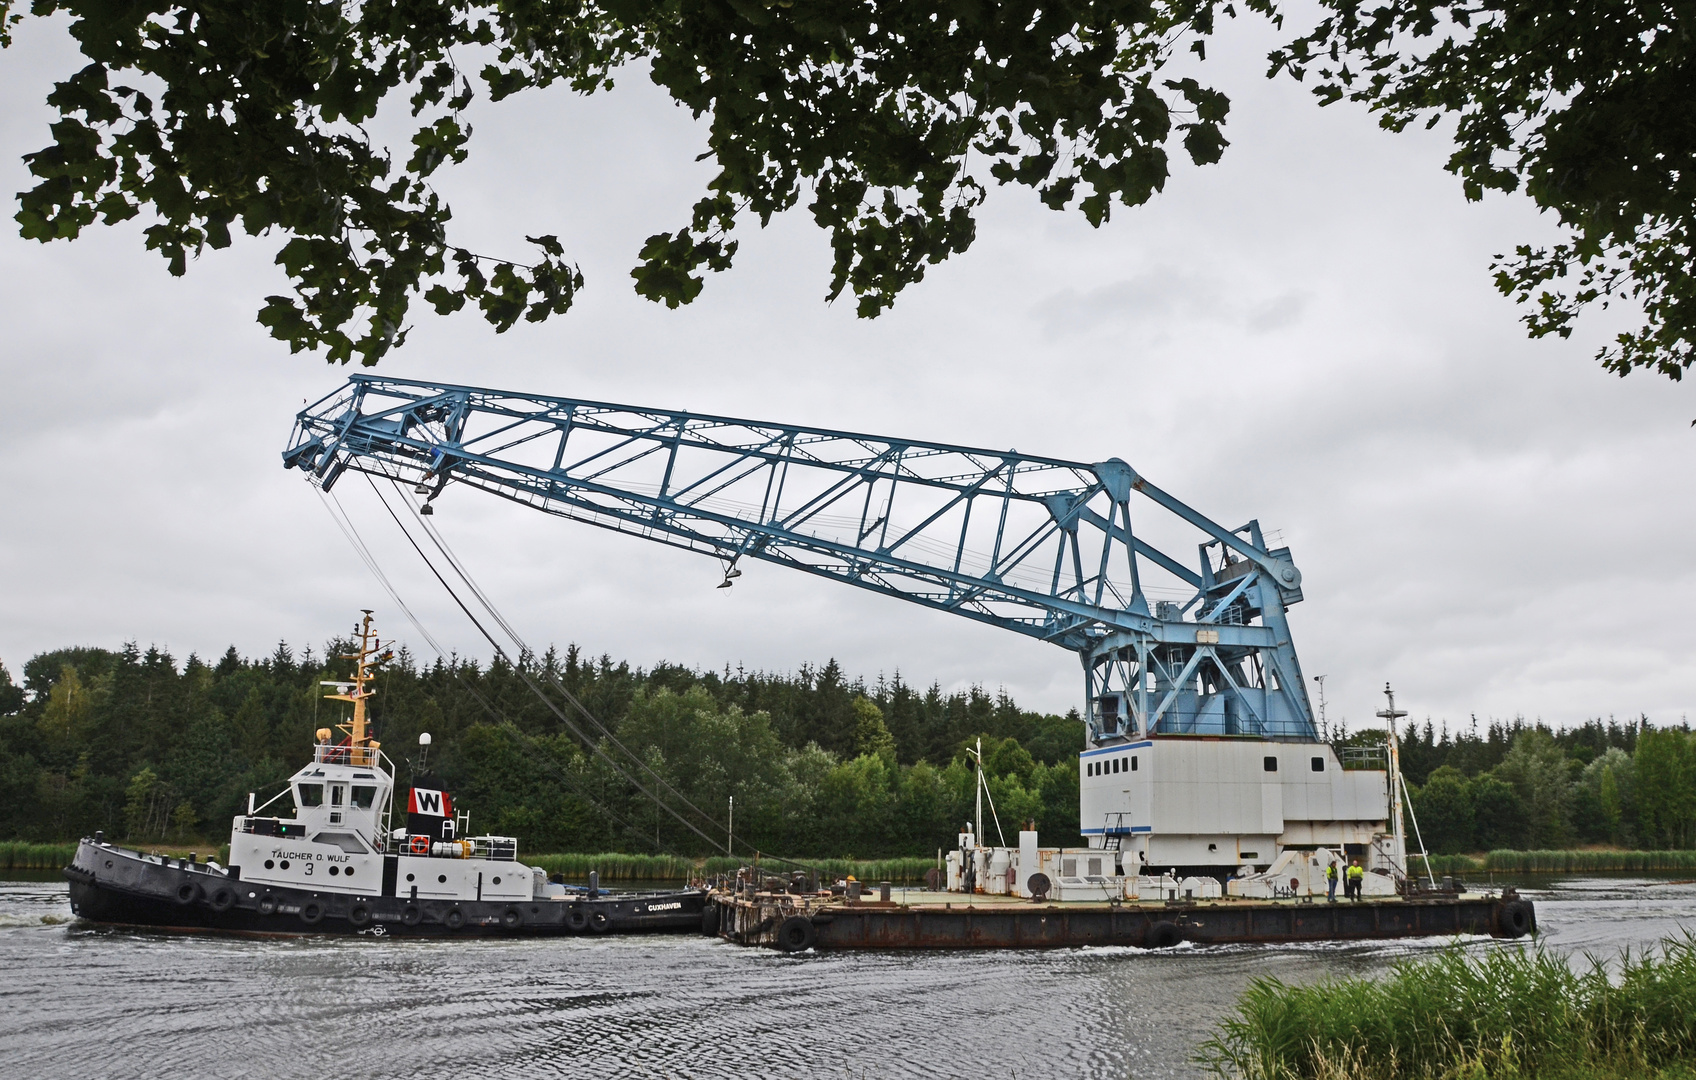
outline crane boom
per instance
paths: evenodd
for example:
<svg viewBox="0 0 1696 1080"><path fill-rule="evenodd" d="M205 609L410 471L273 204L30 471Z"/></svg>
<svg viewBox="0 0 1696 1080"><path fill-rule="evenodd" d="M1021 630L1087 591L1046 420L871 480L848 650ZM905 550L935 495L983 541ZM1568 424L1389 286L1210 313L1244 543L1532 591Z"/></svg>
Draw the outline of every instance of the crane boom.
<svg viewBox="0 0 1696 1080"><path fill-rule="evenodd" d="M343 387L301 410L282 464L302 470L325 491L349 468L413 485L432 502L452 485L476 488L565 518L715 556L730 583L748 559L784 565L1051 642L1076 653L1083 663L1090 744L1158 734L1255 735L1287 741L1317 738L1285 610L1301 598L1301 577L1286 548L1269 548L1257 521L1226 529L1155 486L1120 459L1085 463L1018 453L670 410L356 374ZM1150 543L1132 525L1133 497L1158 509L1156 534L1190 534L1199 554L1191 564Z"/></svg>

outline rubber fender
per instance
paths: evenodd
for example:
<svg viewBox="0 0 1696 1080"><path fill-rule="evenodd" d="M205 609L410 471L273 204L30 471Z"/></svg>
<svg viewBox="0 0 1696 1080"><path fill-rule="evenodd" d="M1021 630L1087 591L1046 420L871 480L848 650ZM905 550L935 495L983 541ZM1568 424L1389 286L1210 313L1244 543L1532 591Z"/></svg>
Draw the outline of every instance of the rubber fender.
<svg viewBox="0 0 1696 1080"><path fill-rule="evenodd" d="M1497 907L1496 918L1498 936L1509 938L1521 938L1533 929L1533 920L1531 906L1523 901L1511 901Z"/></svg>
<svg viewBox="0 0 1696 1080"><path fill-rule="evenodd" d="M566 928L573 932L581 932L586 929L589 923L588 913L582 907L574 907L567 912L564 921Z"/></svg>
<svg viewBox="0 0 1696 1080"><path fill-rule="evenodd" d="M257 907L260 915L267 916L273 915L277 912L278 906L278 902L275 896L268 892L260 897Z"/></svg>
<svg viewBox="0 0 1696 1080"><path fill-rule="evenodd" d="M1145 935L1144 947L1151 949L1162 949L1174 947L1182 942L1183 936L1178 926L1172 922L1162 920L1151 925Z"/></svg>
<svg viewBox="0 0 1696 1080"><path fill-rule="evenodd" d="M701 933L706 936L718 936L721 918L721 908L716 904L710 904L702 911L701 924Z"/></svg>
<svg viewBox="0 0 1696 1080"><path fill-rule="evenodd" d="M501 917L501 924L504 929L511 930L517 930L522 924L522 916L517 907L508 907Z"/></svg>
<svg viewBox="0 0 1696 1080"><path fill-rule="evenodd" d="M200 890L196 884L186 880L178 886L174 894L177 902L185 905L193 903L197 897Z"/></svg>
<svg viewBox="0 0 1696 1080"><path fill-rule="evenodd" d="M611 920L605 911L595 911L588 916L588 928L591 932L599 934L604 933L611 929Z"/></svg>
<svg viewBox="0 0 1696 1080"><path fill-rule="evenodd" d="M449 929L456 930L462 927L465 922L465 916L463 911L459 907L455 906L448 911L443 918L443 922Z"/></svg>
<svg viewBox="0 0 1696 1080"><path fill-rule="evenodd" d="M417 926L422 920L422 911L417 905L409 904L402 910L401 921L404 925L411 926Z"/></svg>
<svg viewBox="0 0 1696 1080"><path fill-rule="evenodd" d="M302 921L310 925L319 922L323 915L323 907L318 901L309 901L301 907L299 916Z"/></svg>
<svg viewBox="0 0 1696 1080"><path fill-rule="evenodd" d="M810 919L799 915L793 915L781 921L776 932L777 947L786 952L801 952L813 947L817 939L817 931Z"/></svg>
<svg viewBox="0 0 1696 1080"><path fill-rule="evenodd" d="M209 904L214 911L222 912L230 908L235 900L235 893L229 887L220 886L213 891L209 898Z"/></svg>
<svg viewBox="0 0 1696 1080"><path fill-rule="evenodd" d="M371 912L368 906L362 903L351 906L347 917L350 924L357 928L363 928L371 922Z"/></svg>

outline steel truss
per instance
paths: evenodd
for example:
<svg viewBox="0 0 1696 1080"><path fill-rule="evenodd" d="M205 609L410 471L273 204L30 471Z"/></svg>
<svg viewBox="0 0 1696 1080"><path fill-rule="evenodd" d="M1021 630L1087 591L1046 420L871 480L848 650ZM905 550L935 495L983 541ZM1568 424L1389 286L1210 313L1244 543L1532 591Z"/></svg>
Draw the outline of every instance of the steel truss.
<svg viewBox="0 0 1696 1080"><path fill-rule="evenodd" d="M327 491L348 468L412 484L433 503L451 484L474 488L560 516L720 558L729 584L747 559L777 563L1038 638L1075 652L1083 662L1091 744L1157 734L1209 734L1311 740L1317 737L1285 610L1301 599L1301 577L1286 548L1268 548L1257 521L1226 529L1148 482L1119 458L1091 464L1016 453L675 411L356 374L346 385L300 412L283 465L301 469ZM1132 495L1151 503L1197 539L1196 570L1147 542L1132 529Z"/></svg>

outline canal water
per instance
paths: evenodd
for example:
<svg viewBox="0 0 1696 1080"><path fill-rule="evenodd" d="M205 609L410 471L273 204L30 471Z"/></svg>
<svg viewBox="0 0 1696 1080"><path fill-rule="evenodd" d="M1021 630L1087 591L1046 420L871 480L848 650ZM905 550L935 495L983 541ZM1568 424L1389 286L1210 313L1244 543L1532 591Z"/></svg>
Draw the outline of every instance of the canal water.
<svg viewBox="0 0 1696 1080"><path fill-rule="evenodd" d="M316 938L263 940L101 928L72 920L61 882L0 881L0 1075L8 1077L241 1077L328 1080L404 1077L844 1077L1200 1077L1192 1055L1254 976L1295 982L1385 971L1394 961L1443 948L1442 939L1294 947L1185 947L1161 953L1122 948L1018 952L781 955L691 936L444 942ZM1536 901L1544 946L1564 953L1609 956L1696 928L1696 885L1619 876L1524 881L1521 891ZM1524 946L1474 940L1471 950Z"/></svg>

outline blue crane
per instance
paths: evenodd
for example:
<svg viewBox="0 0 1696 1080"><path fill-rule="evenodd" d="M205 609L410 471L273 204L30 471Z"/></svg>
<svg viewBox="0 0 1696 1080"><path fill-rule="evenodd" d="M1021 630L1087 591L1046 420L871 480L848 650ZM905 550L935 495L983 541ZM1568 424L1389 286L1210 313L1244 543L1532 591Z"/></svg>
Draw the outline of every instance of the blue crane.
<svg viewBox="0 0 1696 1080"><path fill-rule="evenodd" d="M1156 487L1118 457L1095 463L670 410L357 374L340 389L301 410L283 460L327 492L348 468L409 485L426 498L423 513L451 486L478 489L552 514L719 558L728 587L749 559L783 565L1041 639L1074 652L1082 661L1089 743L1095 745L1162 734L1238 735L1311 742L1318 737L1286 613L1301 597L1301 575L1285 547L1269 548L1258 521L1227 529ZM1189 564L1146 539L1198 544L1197 558ZM1132 508L1160 510L1133 529Z"/></svg>

